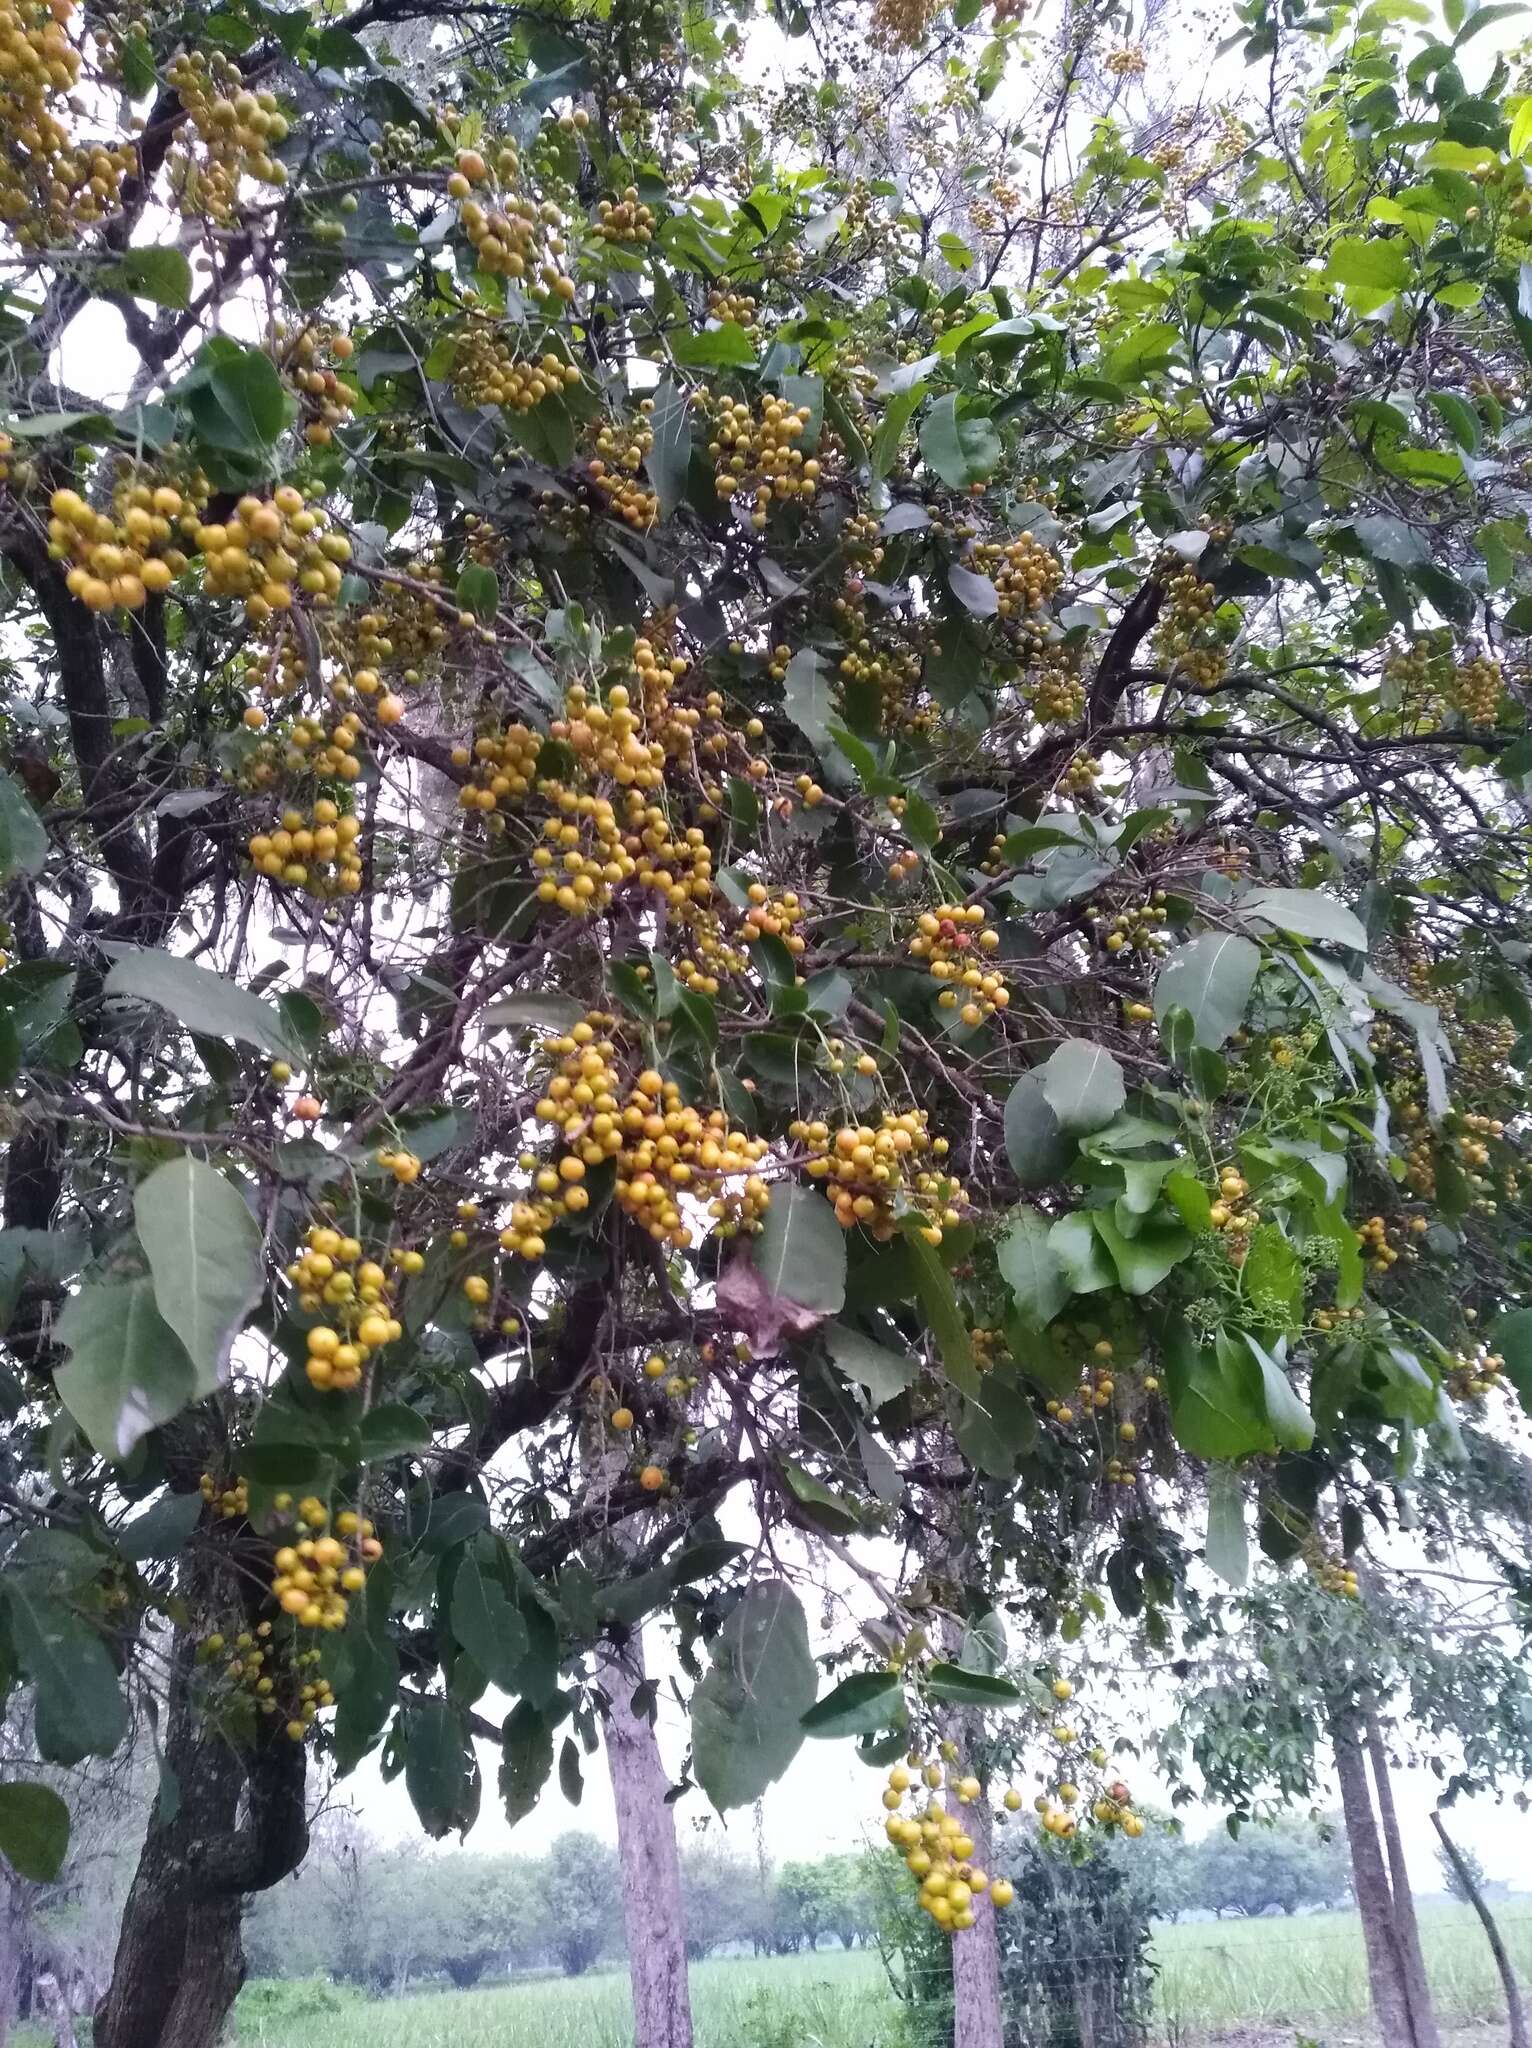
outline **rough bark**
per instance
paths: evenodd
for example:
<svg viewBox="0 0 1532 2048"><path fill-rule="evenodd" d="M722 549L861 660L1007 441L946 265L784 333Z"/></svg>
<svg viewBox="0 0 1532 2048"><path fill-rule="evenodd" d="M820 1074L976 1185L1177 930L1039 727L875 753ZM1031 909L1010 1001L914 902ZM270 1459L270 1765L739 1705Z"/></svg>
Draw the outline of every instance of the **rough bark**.
<svg viewBox="0 0 1532 2048"><path fill-rule="evenodd" d="M1412 2048L1409 2004L1394 1924L1393 1899L1380 1843L1356 1720L1348 1709L1331 1707L1331 1732L1353 1872L1353 1885L1362 1926L1374 2016L1381 2039L1393 2048Z"/></svg>
<svg viewBox="0 0 1532 2048"><path fill-rule="evenodd" d="M1368 1712L1365 1724L1365 1737L1376 1793L1377 1808L1390 1872L1394 1925L1399 1949L1415 2048L1440 2048L1440 2036L1435 2019L1408 1870L1392 1794L1388 1759L1376 1713Z"/></svg>
<svg viewBox="0 0 1532 2048"><path fill-rule="evenodd" d="M1506 2002L1510 2048L1532 2048L1528 2033L1525 2010L1515 1972L1496 1922L1476 1882L1471 1868L1446 1830L1439 1810L1432 1810L1432 1823L1445 1853L1451 1862L1463 1891L1479 1918L1501 1979Z"/></svg>
<svg viewBox="0 0 1532 2048"><path fill-rule="evenodd" d="M633 1695L645 1678L641 1632L634 1630L622 1645L605 1644L598 1659L601 1683L611 1702L604 1715L607 1755L615 1803L636 2048L693 2048L679 1859L673 1813L665 1798L669 1785L650 1717L632 1707Z"/></svg>
<svg viewBox="0 0 1532 2048"><path fill-rule="evenodd" d="M178 1632L172 1663L164 1752L170 1796L155 1802L120 1926L111 1982L95 2013L94 2048L215 2048L245 1973L240 1924L245 1895L272 1885L298 1865L307 1847L304 1752L277 1724L261 1723L251 1746L237 1746L202 1714L194 1697L195 1635L190 1628ZM260 1575L239 1571L229 1557L204 1553L181 1588L191 1614L227 1614L241 1599L249 1603L252 1623L263 1593Z"/></svg>

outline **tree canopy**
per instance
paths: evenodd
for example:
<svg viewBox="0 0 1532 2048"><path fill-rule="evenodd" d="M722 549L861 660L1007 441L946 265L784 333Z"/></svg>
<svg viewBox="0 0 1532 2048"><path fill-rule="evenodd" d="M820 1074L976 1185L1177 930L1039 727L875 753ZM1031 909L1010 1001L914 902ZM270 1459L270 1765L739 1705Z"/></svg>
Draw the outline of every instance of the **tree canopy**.
<svg viewBox="0 0 1532 2048"><path fill-rule="evenodd" d="M1107 1601L1159 1642L1192 1552L1239 1585L1252 1541L1345 1599L1365 1527L1532 1371L1520 1126L1527 1031L1528 729L1519 640L1532 616L1525 417L1532 94L1495 47L1496 6L1231 9L1225 99L1161 80L1115 9L1030 21L1021 6L561 4L162 7L106 17L16 0L3 79L5 740L0 1075L6 1086L0 1681L29 1688L45 1759L104 1754L167 1687L244 1758L250 1819L206 1866L215 1889L269 1884L299 1854L303 1751L316 1743L344 1772L377 1747L433 1836L473 1822L486 1734L513 1819L596 1745L595 1644L664 1612L692 1695L688 1779L720 1808L754 1801L809 1736L855 1736L872 1762L932 1753L945 1712L1011 1708L1059 1786L1107 1828L1132 1818L1061 1669ZM836 1642L826 1697L796 1585L810 1556L869 1596L878 1618ZM4 1787L0 1846L40 1862L57 1815ZM747 83L755 38L788 40L788 83ZM920 1872L920 1826L891 1782L890 1831ZM1006 1676L997 1610L1022 1626Z"/></svg>

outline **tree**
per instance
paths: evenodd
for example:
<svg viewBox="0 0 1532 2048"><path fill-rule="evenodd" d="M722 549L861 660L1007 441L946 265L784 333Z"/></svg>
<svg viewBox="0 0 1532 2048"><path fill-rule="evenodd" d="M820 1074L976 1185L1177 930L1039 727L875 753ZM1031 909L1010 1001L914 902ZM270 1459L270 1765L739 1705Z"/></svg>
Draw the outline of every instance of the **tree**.
<svg viewBox="0 0 1532 2048"><path fill-rule="evenodd" d="M1472 1893L1476 1891L1482 1896L1491 1888L1481 1860L1470 1847L1454 1842L1455 1855L1439 1843L1437 1850L1437 1862L1444 1888L1449 1896L1460 1903L1473 1904Z"/></svg>
<svg viewBox="0 0 1532 2048"><path fill-rule="evenodd" d="M618 1891L618 1867L614 1852L596 1837L572 1829L557 1836L540 1871L541 1904L549 1947L566 1975L581 1975L602 1957L620 1948L620 1931L612 1906Z"/></svg>
<svg viewBox="0 0 1532 2048"><path fill-rule="evenodd" d="M25 14L27 87L7 97L4 556L14 659L0 819L11 962L0 979L6 1119L3 1683L31 1693L45 1760L113 1754L136 1706L160 1712L172 1798L152 1816L96 2041L205 2048L240 1980L242 1906L303 1856L307 1753L397 1766L433 1839L472 1824L488 1745L513 1819L558 1775L572 1793L611 1699L602 1660L647 1622L674 1628L692 1696L691 1786L721 1809L751 1804L813 1734L987 1786L989 1755L941 1755L950 1715L1006 1714L1091 1827L1123 1828L1110 1773L1057 1733L1061 1661L1110 1599L1157 1651L1188 1592L1187 1498L1206 1502L1206 1563L1238 1583L1249 1539L1346 1582L1365 1513L1391 1523L1507 1383L1532 1390L1525 1266L1526 706L1511 651L1532 606L1523 460L1526 98L1457 6L1450 37L1348 7L1292 22L1255 0L1228 23L1260 86L1216 114L1142 99L1150 58L1119 19L828 1L793 12L816 82L745 96L736 75L749 21L652 0L469 13L429 0L363 0L338 15L244 4L85 28L60 6ZM991 1913L932 1824L904 1784L889 1817L934 1924L982 1934ZM59 351L88 307L122 323L122 390L63 388ZM825 1699L799 1585L858 1573L879 1620L823 1647ZM715 1519L731 1499L799 1545L744 1551ZM12 1797L0 1845L37 1862L48 1832ZM1022 1630L1010 1674L986 1647L997 1611ZM1025 112L995 118L1014 56Z"/></svg>
<svg viewBox="0 0 1532 2048"><path fill-rule="evenodd" d="M1320 1824L1289 1817L1268 1823L1243 1826L1236 1836L1220 1829L1182 1851L1188 1863L1186 1905L1213 1911L1220 1919L1228 1911L1251 1917L1275 1911L1290 1915L1305 1907L1334 1907L1346 1898L1351 1877L1344 1838L1333 1821Z"/></svg>

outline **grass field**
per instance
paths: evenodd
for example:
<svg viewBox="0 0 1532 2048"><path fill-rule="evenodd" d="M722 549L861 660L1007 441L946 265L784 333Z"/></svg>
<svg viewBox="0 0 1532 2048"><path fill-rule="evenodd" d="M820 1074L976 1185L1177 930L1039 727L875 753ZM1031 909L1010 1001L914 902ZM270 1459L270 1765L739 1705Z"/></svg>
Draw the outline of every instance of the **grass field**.
<svg viewBox="0 0 1532 2048"><path fill-rule="evenodd" d="M1359 1920L1353 1912L1289 1919L1197 1924L1163 1928L1156 1941L1159 2011L1171 2037L1244 2022L1292 2025L1311 2033L1365 2016L1368 2003L1366 1968ZM1421 1909L1422 1937L1434 1998L1442 2021L1453 2024L1501 2019L1504 2011L1498 1979L1483 1933L1469 1908L1442 1904ZM1511 1900L1496 1906L1497 1921L1524 1985L1532 1984L1532 1900Z"/></svg>
<svg viewBox="0 0 1532 2048"><path fill-rule="evenodd" d="M608 1970L577 1980L548 1979L467 1992L424 1991L391 2001L373 2001L325 1986L255 1984L246 1988L238 2010L238 2048L629 2048L627 1976ZM1215 2031L1236 2037L1241 2025L1295 2031L1326 2041L1330 2030L1366 2017L1367 1985L1359 1922L1351 1912L1298 1918L1164 1927L1156 1939L1162 2043L1179 2048ZM712 1960L694 1967L692 1977L698 2048L905 2048L906 2031L876 1954L829 1952L778 1960ZM1441 1905L1423 1910L1424 1947L1440 2017L1447 2026L1493 2021L1503 2016L1497 1978L1479 1927L1467 1909ZM1501 1904L1499 1922L1525 1984L1532 1984L1532 1903L1531 1899ZM30 2030L22 2030L16 2048L34 2048Z"/></svg>

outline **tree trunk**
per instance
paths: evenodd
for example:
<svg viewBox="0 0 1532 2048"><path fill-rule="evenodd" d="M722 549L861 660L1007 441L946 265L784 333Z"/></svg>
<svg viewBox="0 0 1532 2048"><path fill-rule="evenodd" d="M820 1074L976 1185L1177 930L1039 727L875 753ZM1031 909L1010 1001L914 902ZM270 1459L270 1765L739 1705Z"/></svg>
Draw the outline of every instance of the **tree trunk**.
<svg viewBox="0 0 1532 2048"><path fill-rule="evenodd" d="M672 1807L665 1802L669 1786L650 1715L633 1709L633 1695L645 1677L641 1632L633 1630L623 1645L604 1644L598 1660L601 1683L611 1702L604 1715L608 1762L615 1803L636 2048L693 2048L679 1860Z"/></svg>
<svg viewBox="0 0 1532 2048"><path fill-rule="evenodd" d="M1380 2037L1388 2048L1414 2048L1407 1993L1394 1924L1392 1894L1380 1844L1356 1722L1350 1709L1331 1707L1331 1733L1352 1864L1353 1884L1363 1931L1373 2009Z"/></svg>
<svg viewBox="0 0 1532 2048"><path fill-rule="evenodd" d="M1377 1805L1390 1872L1396 1934L1401 1958L1415 2048L1440 2048L1440 2037L1435 2018L1406 1861L1392 1794L1388 1759L1376 1713L1370 1710L1366 1718L1366 1741L1376 1792Z"/></svg>
<svg viewBox="0 0 1532 2048"><path fill-rule="evenodd" d="M998 1934L995 1909L983 1894L977 1897L974 1927L957 1931L950 1937L954 2012L953 2048L1003 2048L1003 2026ZM957 1712L946 1718L942 1731L956 1747L963 1770L979 1776L984 1785L979 1799L968 1807L958 1809L973 1846L972 1863L993 1877L993 1842L987 1773L981 1768L984 1734L981 1716ZM958 1655L958 1637L947 1645L952 1656Z"/></svg>
<svg viewBox="0 0 1532 2048"><path fill-rule="evenodd" d="M22 1952L26 1919L19 1881L11 1875L8 1866L0 1863L0 2048L6 2048L11 2028L17 2020L22 1976Z"/></svg>
<svg viewBox="0 0 1532 2048"><path fill-rule="evenodd" d="M1433 1810L1431 1817L1434 1829L1465 1893L1482 1925L1502 1982L1506 2003L1510 2048L1530 2048L1525 2012L1516 1975L1496 1922L1475 1881L1472 1870L1447 1832L1439 1810Z"/></svg>
<svg viewBox="0 0 1532 2048"><path fill-rule="evenodd" d="M170 1794L154 1804L121 1924L110 1986L95 2012L93 2048L215 2048L246 1970L240 1928L244 1895L274 1884L298 1865L307 1846L304 1750L276 1726L262 1724L248 1750L237 1747L204 1717L192 1695L196 1644L190 1630L178 1632L172 1662L165 1756Z"/></svg>
<svg viewBox="0 0 1532 2048"><path fill-rule="evenodd" d="M39 1973L36 1986L37 1993L47 2013L54 2037L55 2048L77 2048L75 2029L68 1999L58 1978L51 1972Z"/></svg>

